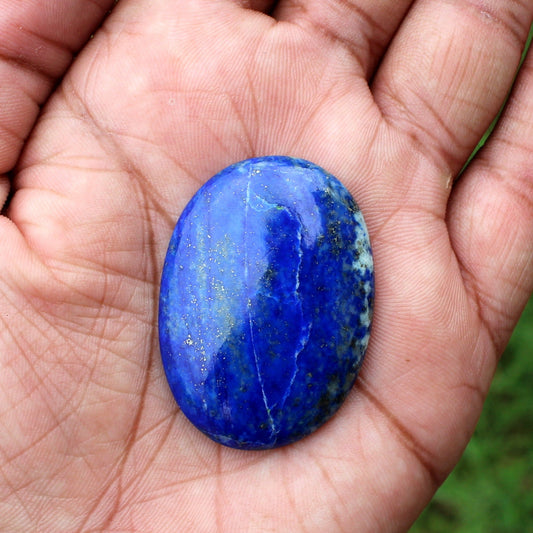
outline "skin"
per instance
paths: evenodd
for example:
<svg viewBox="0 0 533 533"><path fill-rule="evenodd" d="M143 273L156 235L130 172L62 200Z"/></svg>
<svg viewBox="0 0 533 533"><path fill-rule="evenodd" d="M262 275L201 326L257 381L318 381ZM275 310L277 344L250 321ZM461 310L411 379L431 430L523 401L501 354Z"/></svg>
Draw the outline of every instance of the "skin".
<svg viewBox="0 0 533 533"><path fill-rule="evenodd" d="M458 173L509 91L533 15L533 1L283 0L279 2L223 0L120 0L110 15L111 0L54 0L45 10L38 0L0 0L0 205L5 204L0 223L0 531L185 531L389 532L407 530L457 461L472 434L498 360L533 286L533 56L529 53L495 134L458 181ZM340 178L356 197L368 223L376 266L375 322L367 358L357 384L339 413L315 434L291 446L267 452L243 452L221 447L197 432L180 413L166 384L159 356L156 319L159 277L171 230L186 203L203 182L230 163L265 154L285 154L312 160Z"/></svg>

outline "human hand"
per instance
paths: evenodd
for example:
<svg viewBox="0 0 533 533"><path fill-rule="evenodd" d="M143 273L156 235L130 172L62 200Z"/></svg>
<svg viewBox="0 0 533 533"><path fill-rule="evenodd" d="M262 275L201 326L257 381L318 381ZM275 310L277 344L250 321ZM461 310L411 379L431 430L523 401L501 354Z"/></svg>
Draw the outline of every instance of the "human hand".
<svg viewBox="0 0 533 533"><path fill-rule="evenodd" d="M2 0L0 30L0 202L13 194L0 223L0 425L0 529L10 531L405 531L458 459L474 429L497 362L533 286L533 56L528 56L496 133L457 183L453 180L502 103L512 81L533 15L533 2L460 2L340 0L266 0L120 1L90 41L88 37L113 1L56 0L43 11L42 3ZM159 357L156 319L159 278L168 240L181 210L203 182L230 163L265 154L284 154L311 160L335 175L351 190L365 215L374 249L376 292L373 332L365 363L352 393L338 414L316 433L288 447L262 452L244 452L218 446L194 429L178 409L167 386ZM56 87L74 52L81 51ZM45 109L37 108L52 93Z"/></svg>

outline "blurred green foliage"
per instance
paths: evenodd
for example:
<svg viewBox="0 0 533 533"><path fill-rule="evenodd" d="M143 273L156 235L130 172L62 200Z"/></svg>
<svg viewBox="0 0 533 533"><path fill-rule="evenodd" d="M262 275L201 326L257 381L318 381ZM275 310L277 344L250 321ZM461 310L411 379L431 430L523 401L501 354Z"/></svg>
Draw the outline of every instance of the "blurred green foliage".
<svg viewBox="0 0 533 533"><path fill-rule="evenodd" d="M411 533L520 533L533 532L533 300L531 298L502 358L475 433L458 465L436 494L432 501L412 528Z"/></svg>

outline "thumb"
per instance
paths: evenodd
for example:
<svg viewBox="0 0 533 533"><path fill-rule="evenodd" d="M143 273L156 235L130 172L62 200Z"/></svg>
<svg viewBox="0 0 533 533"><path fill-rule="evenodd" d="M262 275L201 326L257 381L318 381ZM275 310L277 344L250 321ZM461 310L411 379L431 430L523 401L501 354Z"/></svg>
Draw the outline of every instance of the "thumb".
<svg viewBox="0 0 533 533"><path fill-rule="evenodd" d="M66 71L75 55L84 45L112 7L114 0L95 0L88 2L81 0L57 0L47 3L45 8L40 0L20 2L12 0L0 0L0 78L2 82L0 86L0 209L5 202L9 189L7 174L16 164L26 138L35 123L41 105L45 102L57 81Z"/></svg>

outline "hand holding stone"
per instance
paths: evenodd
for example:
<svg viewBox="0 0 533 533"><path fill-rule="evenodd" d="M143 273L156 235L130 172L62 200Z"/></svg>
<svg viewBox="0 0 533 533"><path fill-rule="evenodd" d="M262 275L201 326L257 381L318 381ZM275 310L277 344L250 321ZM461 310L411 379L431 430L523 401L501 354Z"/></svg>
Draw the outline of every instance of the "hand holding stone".
<svg viewBox="0 0 533 533"><path fill-rule="evenodd" d="M182 0L178 2L121 0L107 16L112 1L55 0L43 13L42 3L3 0L0 27L0 204L9 197L0 220L0 399L1 531L57 530L224 531L405 531L458 459L475 426L497 362L533 286L533 56L528 56L495 135L457 182L457 175L509 91L533 15L532 2L490 4L423 1ZM157 336L159 283L167 244L179 213L204 181L233 162L270 153L309 159L335 175L352 192L365 216L374 252L376 292L372 338L357 384L338 414L317 432L283 449L251 453L221 447L196 431L177 408L163 376Z"/></svg>

